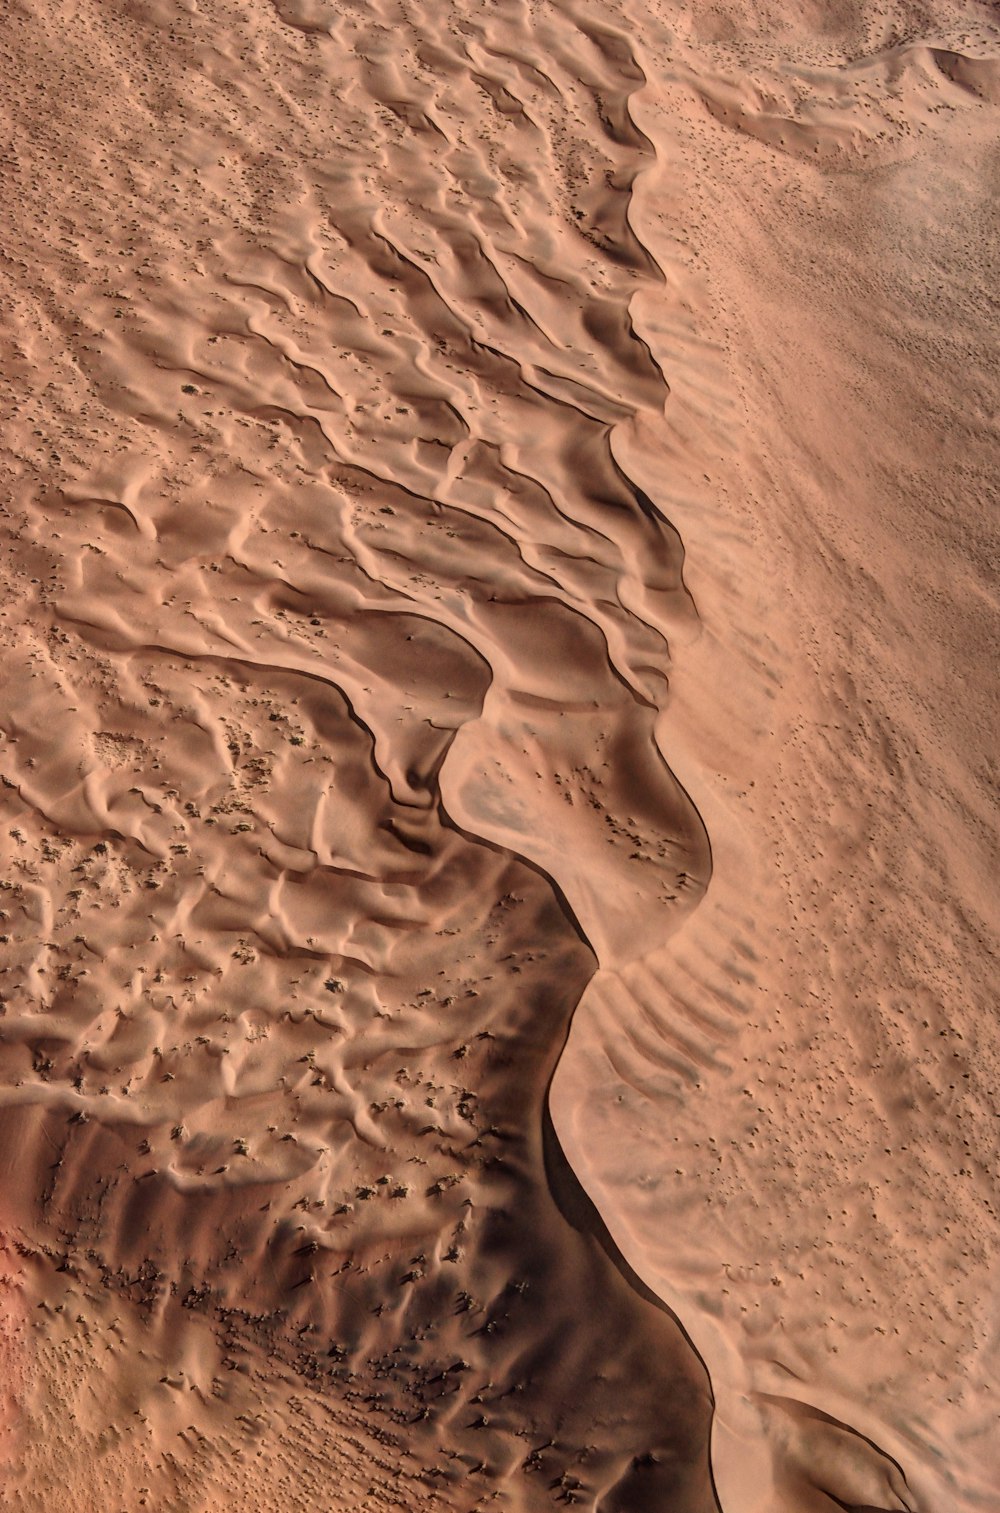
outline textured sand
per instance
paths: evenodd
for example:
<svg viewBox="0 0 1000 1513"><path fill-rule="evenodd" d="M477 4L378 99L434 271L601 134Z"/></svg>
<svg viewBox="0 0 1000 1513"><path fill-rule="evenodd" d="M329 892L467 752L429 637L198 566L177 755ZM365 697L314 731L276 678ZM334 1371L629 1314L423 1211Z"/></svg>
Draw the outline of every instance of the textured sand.
<svg viewBox="0 0 1000 1513"><path fill-rule="evenodd" d="M675 6L664 0L418 5L382 0L14 0L0 42L5 93L0 778L0 1332L4 1505L19 1509L543 1510L571 1503L603 1513L988 1513L1000 1509L995 906L1000 25L991 5Z"/></svg>

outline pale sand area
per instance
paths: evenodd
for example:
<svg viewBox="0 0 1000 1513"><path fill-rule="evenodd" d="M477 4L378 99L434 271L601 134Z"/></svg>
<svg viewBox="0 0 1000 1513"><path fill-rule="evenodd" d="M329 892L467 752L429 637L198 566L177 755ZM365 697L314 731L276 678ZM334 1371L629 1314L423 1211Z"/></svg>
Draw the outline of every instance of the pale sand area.
<svg viewBox="0 0 1000 1513"><path fill-rule="evenodd" d="M801 1513L996 1509L996 1035L992 987L996 697L997 143L1000 31L990 6L781 7L178 0L14 5L2 47L7 100L4 516L0 1090L6 1494L10 1507L540 1510L570 1503L607 1513Z"/></svg>
<svg viewBox="0 0 1000 1513"><path fill-rule="evenodd" d="M649 296L632 309L672 385L661 473L630 450L623 463L664 505L687 546L685 573L704 631L676 654L659 740L707 823L715 869L706 900L669 946L588 988L554 1085L554 1115L568 1153L628 1257L685 1321L710 1368L719 1409L712 1442L720 1495L727 1509L824 1509L836 1505L946 1509L1000 1508L996 1151L1000 1041L996 1025L997 449L1000 256L997 133L1000 72L994 38L940 14L873 57L876 29L809 38L807 26L747 33L736 10L713 44L682 26L633 108L663 164L638 183L633 223L688 303L671 321ZM844 1425L867 1437L897 1462L885 1467Z"/></svg>

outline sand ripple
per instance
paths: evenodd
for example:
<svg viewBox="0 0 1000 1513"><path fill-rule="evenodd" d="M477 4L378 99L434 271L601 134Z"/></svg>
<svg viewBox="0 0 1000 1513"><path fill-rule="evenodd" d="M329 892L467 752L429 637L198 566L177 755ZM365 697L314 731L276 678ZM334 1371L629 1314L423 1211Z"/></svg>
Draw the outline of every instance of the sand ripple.
<svg viewBox="0 0 1000 1513"><path fill-rule="evenodd" d="M740 1464L712 1428L713 1390L737 1396L746 1384L650 1260L648 1232L614 1196L588 1137L587 1038L566 1058L553 1128L547 1093L582 998L627 1086L667 1073L659 1118L726 1055L746 1007L724 989L674 1012L678 970L667 943L705 893L713 863L705 824L668 762L670 686L700 625L674 520L730 395L717 367L689 360L696 280L672 258L677 228L657 234L641 185L670 173L670 145L636 103L649 69L721 130L838 168L899 161L902 129L955 93L969 110L997 100L996 61L982 49L906 43L802 93L804 75L727 77L655 25L592 4L499 5L196 0L21 1L5 39L8 90L22 94L17 152L6 159L8 370L21 392L7 432L0 772L5 813L0 1091L10 1307L1 1336L11 1362L17 1506L47 1507L69 1487L79 1507L432 1508L586 1506L605 1513L713 1513L720 1505L711 1463ZM766 1456L811 1457L809 1506L911 1507L904 1466L806 1394L782 1400ZM885 120L862 98L889 80Z"/></svg>

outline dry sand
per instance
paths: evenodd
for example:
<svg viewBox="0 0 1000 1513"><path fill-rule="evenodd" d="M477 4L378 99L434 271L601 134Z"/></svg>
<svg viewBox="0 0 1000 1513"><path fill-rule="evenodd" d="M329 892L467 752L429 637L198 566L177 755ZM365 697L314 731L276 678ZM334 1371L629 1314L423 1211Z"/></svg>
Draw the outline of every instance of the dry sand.
<svg viewBox="0 0 1000 1513"><path fill-rule="evenodd" d="M995 876L1000 25L989 4L404 3L390 0L11 0L0 41L5 97L0 825L0 1452L5 1508L539 1511L571 1503L601 1513L993 1513L1000 1509Z"/></svg>

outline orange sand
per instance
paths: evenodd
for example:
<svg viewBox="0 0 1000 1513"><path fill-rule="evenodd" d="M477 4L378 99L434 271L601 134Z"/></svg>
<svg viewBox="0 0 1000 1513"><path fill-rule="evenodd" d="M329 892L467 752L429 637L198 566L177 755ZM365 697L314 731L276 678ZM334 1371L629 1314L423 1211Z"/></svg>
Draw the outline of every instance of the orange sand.
<svg viewBox="0 0 1000 1513"><path fill-rule="evenodd" d="M996 1137L1000 1042L995 1020L996 454L1000 26L989 4L675 5L666 0L417 4L396 0L13 0L1 50L7 107L0 730L0 1363L4 1505L17 1509L543 1510L571 1503L601 1513L994 1513L999 1508Z"/></svg>

